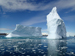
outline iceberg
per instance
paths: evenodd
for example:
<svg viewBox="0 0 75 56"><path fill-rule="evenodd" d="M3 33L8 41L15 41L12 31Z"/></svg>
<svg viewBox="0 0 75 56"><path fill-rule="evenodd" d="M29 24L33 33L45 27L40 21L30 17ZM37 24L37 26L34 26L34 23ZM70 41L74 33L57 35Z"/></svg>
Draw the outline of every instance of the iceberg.
<svg viewBox="0 0 75 56"><path fill-rule="evenodd" d="M48 33L48 37L46 38L53 39L62 39L66 38L66 29L65 25L63 21L60 17L57 12L57 8L55 7L54 7L51 12L47 15L47 21Z"/></svg>
<svg viewBox="0 0 75 56"><path fill-rule="evenodd" d="M42 36L41 32L41 28L38 27L26 26L21 25L17 24L15 30L7 35L6 37L23 37L36 36Z"/></svg>

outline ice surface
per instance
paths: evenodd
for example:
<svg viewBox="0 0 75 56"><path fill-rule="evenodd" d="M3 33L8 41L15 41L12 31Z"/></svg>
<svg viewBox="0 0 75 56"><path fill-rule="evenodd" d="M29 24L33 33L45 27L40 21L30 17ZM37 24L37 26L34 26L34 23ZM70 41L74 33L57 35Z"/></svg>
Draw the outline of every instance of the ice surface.
<svg viewBox="0 0 75 56"><path fill-rule="evenodd" d="M15 30L7 35L6 37L19 37L32 36L42 36L41 32L41 28L37 27L26 26L20 25L19 24L17 25L16 26Z"/></svg>
<svg viewBox="0 0 75 56"><path fill-rule="evenodd" d="M51 12L47 15L47 21L48 33L48 37L46 38L53 39L61 39L66 37L66 30L65 25L63 21L58 14L56 9L58 8L54 7Z"/></svg>

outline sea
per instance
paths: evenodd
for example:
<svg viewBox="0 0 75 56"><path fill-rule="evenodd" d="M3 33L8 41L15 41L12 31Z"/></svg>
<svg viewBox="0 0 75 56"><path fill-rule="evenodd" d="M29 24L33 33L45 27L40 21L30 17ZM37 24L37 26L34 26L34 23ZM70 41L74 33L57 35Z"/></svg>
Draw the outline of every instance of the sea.
<svg viewBox="0 0 75 56"><path fill-rule="evenodd" d="M4 36L0 36L0 56L75 56L75 37L67 37L67 39L61 40L57 40L49 39L45 38L48 36L36 37L15 37L7 38Z"/></svg>

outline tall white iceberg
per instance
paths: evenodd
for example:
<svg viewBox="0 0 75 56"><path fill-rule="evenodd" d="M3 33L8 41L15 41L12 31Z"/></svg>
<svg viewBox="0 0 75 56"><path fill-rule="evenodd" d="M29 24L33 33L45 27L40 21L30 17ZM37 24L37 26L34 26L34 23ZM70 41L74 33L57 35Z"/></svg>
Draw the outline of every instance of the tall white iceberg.
<svg viewBox="0 0 75 56"><path fill-rule="evenodd" d="M48 37L46 38L53 39L61 39L66 38L66 30L65 25L63 21L58 14L56 9L58 8L54 7L51 12L47 15L47 21L48 33Z"/></svg>
<svg viewBox="0 0 75 56"><path fill-rule="evenodd" d="M7 35L6 37L26 37L29 36L27 37L32 36L42 36L41 32L41 28L37 27L28 26L18 25L20 24L16 25L16 29L12 32Z"/></svg>

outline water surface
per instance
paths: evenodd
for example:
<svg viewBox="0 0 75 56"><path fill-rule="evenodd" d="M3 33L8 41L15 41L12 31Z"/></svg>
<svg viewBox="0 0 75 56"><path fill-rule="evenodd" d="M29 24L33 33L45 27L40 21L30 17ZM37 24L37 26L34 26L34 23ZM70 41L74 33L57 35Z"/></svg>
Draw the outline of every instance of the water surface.
<svg viewBox="0 0 75 56"><path fill-rule="evenodd" d="M31 38L26 37L28 38L23 37L17 38L13 37L15 38L6 38L1 36L0 39L0 56L75 56L75 38L68 39L64 40L52 40L41 37L42 38L33 38L35 37Z"/></svg>

